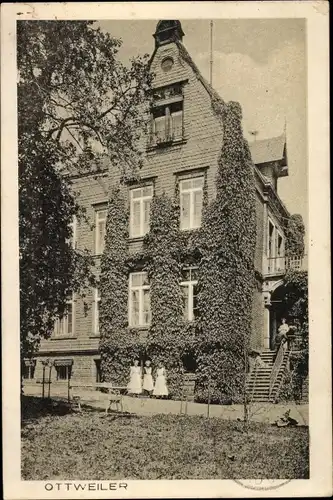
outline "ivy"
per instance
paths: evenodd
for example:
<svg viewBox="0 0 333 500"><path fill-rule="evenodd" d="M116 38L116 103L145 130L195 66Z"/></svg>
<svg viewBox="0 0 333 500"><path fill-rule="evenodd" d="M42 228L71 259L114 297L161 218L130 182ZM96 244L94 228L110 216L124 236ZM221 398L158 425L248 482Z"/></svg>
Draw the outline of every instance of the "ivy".
<svg viewBox="0 0 333 500"><path fill-rule="evenodd" d="M286 229L286 256L304 256L305 246L304 242L305 228L303 220L301 214L294 214L290 216L287 222Z"/></svg>
<svg viewBox="0 0 333 500"><path fill-rule="evenodd" d="M183 382L183 361L186 356L195 356L194 364L197 368L196 399L200 401L210 399L215 402L241 400L244 386L245 366L251 332L252 310L252 300L255 283L254 256L256 236L255 191L254 170L248 146L242 136L240 107L236 104L212 106L219 115L224 131L224 140L221 152L216 181L217 197L209 203L207 193L207 179L204 185L202 227L194 231L180 231L179 226L180 213L178 183L176 185L174 201L165 194L153 197L150 216L150 232L145 236L142 250L135 254L128 254L128 210L120 189L114 189L109 202L105 251L102 259L100 312L102 372L105 380L112 380L121 384L127 381L129 364L134 357L150 356L154 367L161 360L166 369L170 396L176 398L181 394ZM139 267L147 272L150 284L151 324L146 337L140 336L138 331L127 327L128 276L131 271L136 271ZM185 321L180 284L183 266L194 264L198 267L198 301L200 318L191 324Z"/></svg>
<svg viewBox="0 0 333 500"><path fill-rule="evenodd" d="M290 376L285 379L282 390L284 397L291 396L295 399L300 399L302 392L302 388L308 375L309 340L308 317L308 275L307 271L299 271L290 269L286 274L285 279L285 301L289 312L288 314L292 321L297 327L297 333L300 337L297 351L291 353L291 371Z"/></svg>
<svg viewBox="0 0 333 500"><path fill-rule="evenodd" d="M186 340L184 333L184 324L180 284L182 263L179 257L179 214L177 205L164 194L160 196L155 196L151 205L151 217L150 232L146 241L147 268L150 285L151 309L151 326L148 333L147 352L155 367L159 361L162 361L167 371L170 396L176 397L180 395L183 381L183 370L182 357Z"/></svg>
<svg viewBox="0 0 333 500"><path fill-rule="evenodd" d="M101 363L101 368L103 379L118 384L123 385L128 382L129 365L133 362L133 358L140 357L142 349L140 341L140 336L137 330L128 327L128 275L129 271L128 258L128 212L124 196L120 187L115 187L111 192L109 202L106 229L105 249L101 259L100 291L101 295L100 308L100 327L101 337L100 341Z"/></svg>
<svg viewBox="0 0 333 500"><path fill-rule="evenodd" d="M243 138L241 126L241 112L238 104L231 103L225 106L215 107L224 128L224 139L219 162L216 183L217 195L204 212L200 248L202 257L199 269L199 292L198 297L200 316L196 337L197 371L197 400L206 400L209 396L212 401L240 400L243 391L246 359L251 332L252 300L255 283L254 258L256 235L255 192L254 170L248 146Z"/></svg>

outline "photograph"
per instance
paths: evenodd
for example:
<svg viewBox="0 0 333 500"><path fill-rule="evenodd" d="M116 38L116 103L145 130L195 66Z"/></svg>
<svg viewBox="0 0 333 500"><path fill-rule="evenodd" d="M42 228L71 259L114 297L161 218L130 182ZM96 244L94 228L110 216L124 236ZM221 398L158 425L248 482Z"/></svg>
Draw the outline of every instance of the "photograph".
<svg viewBox="0 0 333 500"><path fill-rule="evenodd" d="M173 20L161 19L94 16L85 9L81 17L16 16L15 27L17 193L17 241L19 353L19 383L20 457L18 461L21 488L30 482L41 482L45 498L62 498L66 495L112 494L116 497L130 496L130 481L183 480L229 480L243 488L243 496L266 490L276 495L293 480L312 480L310 409L310 389L312 382L311 346L313 342L310 299L309 255L313 240L310 231L309 77L308 54L310 45L307 18L300 16L185 17Z"/></svg>

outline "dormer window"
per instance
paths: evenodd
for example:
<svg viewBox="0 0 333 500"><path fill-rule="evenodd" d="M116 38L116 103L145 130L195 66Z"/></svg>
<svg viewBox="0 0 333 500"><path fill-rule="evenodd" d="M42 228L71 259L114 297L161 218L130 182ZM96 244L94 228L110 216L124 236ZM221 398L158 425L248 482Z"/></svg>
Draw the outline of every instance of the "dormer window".
<svg viewBox="0 0 333 500"><path fill-rule="evenodd" d="M183 139L183 101L182 88L179 84L171 87L155 90L153 94L154 102L151 111L151 116L149 136L149 147L163 147Z"/></svg>

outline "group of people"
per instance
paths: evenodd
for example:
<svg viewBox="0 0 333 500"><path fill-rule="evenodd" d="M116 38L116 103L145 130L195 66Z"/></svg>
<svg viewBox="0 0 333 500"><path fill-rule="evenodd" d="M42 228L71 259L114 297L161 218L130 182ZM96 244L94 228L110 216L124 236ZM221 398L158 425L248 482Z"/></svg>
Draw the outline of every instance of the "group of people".
<svg viewBox="0 0 333 500"><path fill-rule="evenodd" d="M134 362L130 369L130 380L127 387L128 393L134 395L138 395L143 393L149 396L164 397L168 397L168 391L166 379L166 371L162 363L159 363L155 375L155 381L154 383L151 364L151 360L146 360L143 369L141 367L138 360L134 360Z"/></svg>

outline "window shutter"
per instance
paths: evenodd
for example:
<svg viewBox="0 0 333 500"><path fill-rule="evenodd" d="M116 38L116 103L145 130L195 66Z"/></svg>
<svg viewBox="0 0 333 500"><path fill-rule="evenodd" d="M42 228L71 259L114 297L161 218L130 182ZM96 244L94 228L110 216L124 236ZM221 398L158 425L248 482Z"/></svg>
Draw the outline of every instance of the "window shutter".
<svg viewBox="0 0 333 500"><path fill-rule="evenodd" d="M155 137L157 141L162 141L165 139L166 131L165 124L166 126L166 121L165 116L163 116L155 118Z"/></svg>
<svg viewBox="0 0 333 500"><path fill-rule="evenodd" d="M187 320L189 319L189 286L187 285L182 285L181 287L183 302L184 317L186 321Z"/></svg>
<svg viewBox="0 0 333 500"><path fill-rule="evenodd" d="M181 193L181 228L184 229L189 229L190 227L190 193Z"/></svg>
<svg viewBox="0 0 333 500"><path fill-rule="evenodd" d="M149 290L143 290L143 323L144 325L148 325L150 322L150 294Z"/></svg>
<svg viewBox="0 0 333 500"><path fill-rule="evenodd" d="M155 123L154 118L152 112L150 115L149 128L149 132L148 130L149 136L149 142L150 144L154 143L155 137L154 138L155 132Z"/></svg>
<svg viewBox="0 0 333 500"><path fill-rule="evenodd" d="M72 334L73 332L73 305L71 304L70 303L68 307L67 318L67 322L66 320L67 326L67 334Z"/></svg>
<svg viewBox="0 0 333 500"><path fill-rule="evenodd" d="M172 115L172 133L173 139L182 138L183 132L183 112L181 111L177 111L179 112L174 112Z"/></svg>
<svg viewBox="0 0 333 500"><path fill-rule="evenodd" d="M139 291L134 289L131 293L131 326L135 326L139 325Z"/></svg>
<svg viewBox="0 0 333 500"><path fill-rule="evenodd" d="M139 236L140 234L140 222L141 216L140 218L141 208L141 202L138 200L132 203L132 236Z"/></svg>
<svg viewBox="0 0 333 500"><path fill-rule="evenodd" d="M199 285L195 284L193 286L193 318L199 317L198 316L198 286Z"/></svg>
<svg viewBox="0 0 333 500"><path fill-rule="evenodd" d="M198 190L200 191L194 191L193 196L194 196L193 207L193 227L200 227L201 225L202 205L202 194L203 196L202 190Z"/></svg>
<svg viewBox="0 0 333 500"><path fill-rule="evenodd" d="M170 108L168 107L166 107L165 123L166 125L165 138L166 140L170 140L171 139L172 131L172 125L170 113Z"/></svg>
<svg viewBox="0 0 333 500"><path fill-rule="evenodd" d="M103 253L104 249L105 241L105 220L100 220L98 224L98 237L99 241L97 242L99 243L98 247L99 253Z"/></svg>
<svg viewBox="0 0 333 500"><path fill-rule="evenodd" d="M143 212L143 229L144 234L148 232L149 231L150 215L150 199L148 200L144 200L143 205L144 205Z"/></svg>

